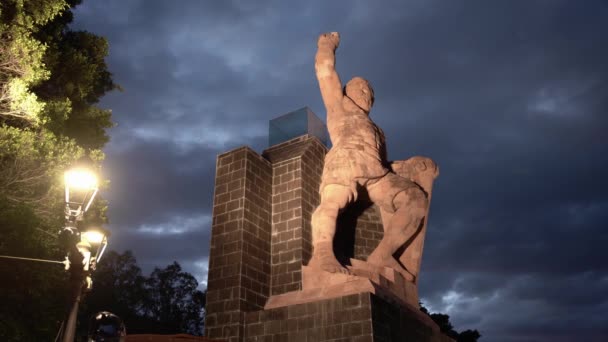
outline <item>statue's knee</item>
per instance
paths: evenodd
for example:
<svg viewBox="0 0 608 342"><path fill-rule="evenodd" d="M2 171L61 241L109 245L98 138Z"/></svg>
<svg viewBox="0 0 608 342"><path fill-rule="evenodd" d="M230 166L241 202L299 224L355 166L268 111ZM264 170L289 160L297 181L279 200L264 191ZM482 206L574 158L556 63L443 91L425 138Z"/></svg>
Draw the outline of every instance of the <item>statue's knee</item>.
<svg viewBox="0 0 608 342"><path fill-rule="evenodd" d="M339 209L334 205L325 203L321 203L323 204L319 205L312 215L312 223L317 222L322 219L325 218L335 219L337 217Z"/></svg>

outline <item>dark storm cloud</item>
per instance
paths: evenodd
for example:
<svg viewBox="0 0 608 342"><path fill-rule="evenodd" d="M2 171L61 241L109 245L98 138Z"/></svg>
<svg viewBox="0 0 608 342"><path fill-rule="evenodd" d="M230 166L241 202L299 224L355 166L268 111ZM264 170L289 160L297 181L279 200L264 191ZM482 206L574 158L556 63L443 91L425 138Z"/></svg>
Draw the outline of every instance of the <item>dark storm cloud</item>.
<svg viewBox="0 0 608 342"><path fill-rule="evenodd" d="M307 104L321 117L325 116L312 68L317 36L321 31L339 31L342 35L337 67L343 82L356 75L370 79L377 95L372 117L386 131L390 159L402 159L418 154L430 156L440 164L441 174L435 184L420 287L424 303L434 310L450 313L457 329L478 328L488 341L534 341L599 340L606 337L608 297L607 243L608 202L607 151L608 115L608 47L604 42L608 24L608 6L602 1L451 2L439 1L391 1L245 2L91 1L78 8L75 25L109 38L111 53L108 60L116 79L126 90L108 95L102 104L113 109L118 126L107 149L106 174L112 181L109 213L116 249L133 249L140 263L149 269L177 260L200 280L206 276L215 155L245 143L259 151L265 147L267 120Z"/></svg>
<svg viewBox="0 0 608 342"><path fill-rule="evenodd" d="M210 212L211 208L213 191L213 184L207 180L214 177L215 160L216 150L204 148L193 148L184 153L175 146L161 141L139 141L131 144L123 150L115 151L108 157L104 167L104 172L111 180L110 190L105 195L110 202L110 209L118 217L110 218L112 222L126 225L145 224L166 220L174 215L196 212L204 208L206 212ZM120 177L127 174L130 177Z"/></svg>
<svg viewBox="0 0 608 342"><path fill-rule="evenodd" d="M121 231L115 239L118 250L133 250L136 255L139 265L146 275L156 267L163 268L176 260L184 270L194 275L204 288L207 281L208 257L207 253L201 253L201 250L208 250L210 238L210 216L202 215L184 219L178 218L168 222L150 226L141 227L137 230ZM186 229L179 225L186 223Z"/></svg>
<svg viewBox="0 0 608 342"><path fill-rule="evenodd" d="M524 340L528 341L557 340L561 341L584 340L598 340L598 334L606 333L605 322L602 312L608 305L606 279L594 273L561 275L553 277L541 277L531 274L525 274L506 278L499 274L472 274L464 273L458 277L452 290L433 300L443 303L454 316L458 316L461 326L468 327L485 326L486 336L491 340ZM587 284L585 291L579 291L567 296L564 290L579 288L581 283ZM572 332L572 326L577 326L577 332Z"/></svg>
<svg viewBox="0 0 608 342"><path fill-rule="evenodd" d="M185 270L195 275L200 283L206 283L207 253L209 244L213 185L209 180L214 177L215 156L218 151L202 147L191 148L185 151L177 146L160 141L150 141L136 140L128 143L125 148L113 150L108 156L104 166L104 175L112 180L110 190L103 194L109 202L110 227L112 231L111 246L117 250L132 250L145 273L149 272L155 267L164 267L173 261L178 261Z"/></svg>

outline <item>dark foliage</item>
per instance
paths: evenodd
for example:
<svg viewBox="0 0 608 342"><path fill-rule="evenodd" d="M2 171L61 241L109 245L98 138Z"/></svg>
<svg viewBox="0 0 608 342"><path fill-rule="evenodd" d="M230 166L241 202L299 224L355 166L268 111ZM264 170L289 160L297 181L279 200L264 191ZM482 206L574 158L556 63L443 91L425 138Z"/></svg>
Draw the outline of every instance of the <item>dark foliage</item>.
<svg viewBox="0 0 608 342"><path fill-rule="evenodd" d="M436 313L431 313L421 304L420 310L432 318L434 322L438 325L442 333L452 338L458 342L477 342L481 335L477 330L466 330L459 333L453 327L450 321L450 317L446 314Z"/></svg>
<svg viewBox="0 0 608 342"><path fill-rule="evenodd" d="M103 258L94 274L94 286L92 291L87 295L79 321L84 323L88 321L91 316L100 311L110 311L123 319L128 333L133 334L143 333L164 334L188 333L194 335L202 335L203 329L205 297L206 293L198 290L198 283L192 275L182 270L180 265L176 262L164 268L155 268L148 278L143 276L135 258L129 250L121 254L114 252L108 252ZM87 327L82 325L79 330L84 333Z"/></svg>
<svg viewBox="0 0 608 342"><path fill-rule="evenodd" d="M14 96L4 97L0 104L0 202L0 255L4 255L61 261L67 252L59 247L57 234L63 223L63 188L61 173L84 153L94 155L97 162L102 158L101 149L108 140L106 129L112 126L110 111L95 106L104 93L117 87L114 83L105 63L109 48L105 38L82 31L74 31L69 28L74 13L60 0L30 1L4 0L0 2L0 93L5 94L16 79L23 86ZM69 275L57 264L1 259L0 272L3 278L0 287L0 341L53 341L68 311ZM105 220L105 201L98 198L85 220L99 223ZM10 109L26 97L31 105ZM66 0L67 5L74 8L82 0Z"/></svg>

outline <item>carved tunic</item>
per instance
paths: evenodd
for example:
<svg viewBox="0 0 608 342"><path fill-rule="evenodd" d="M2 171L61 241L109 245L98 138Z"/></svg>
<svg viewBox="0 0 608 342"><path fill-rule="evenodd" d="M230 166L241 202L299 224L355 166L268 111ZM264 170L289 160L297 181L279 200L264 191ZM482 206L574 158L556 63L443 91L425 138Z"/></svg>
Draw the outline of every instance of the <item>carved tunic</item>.
<svg viewBox="0 0 608 342"><path fill-rule="evenodd" d="M371 180L381 178L389 172L385 165L386 161L385 139L382 130L373 123L364 112L346 112L332 117L328 116L328 129L333 146L326 156L322 179L321 190L327 184L339 184L352 187L355 192L357 184L364 186Z"/></svg>

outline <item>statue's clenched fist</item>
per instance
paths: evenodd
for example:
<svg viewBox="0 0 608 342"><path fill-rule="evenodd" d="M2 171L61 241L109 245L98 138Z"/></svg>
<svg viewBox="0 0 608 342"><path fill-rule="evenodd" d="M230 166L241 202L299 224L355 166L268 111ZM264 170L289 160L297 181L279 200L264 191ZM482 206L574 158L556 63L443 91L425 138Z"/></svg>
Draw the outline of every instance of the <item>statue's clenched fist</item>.
<svg viewBox="0 0 608 342"><path fill-rule="evenodd" d="M324 33L319 36L318 41L318 47L328 47L332 49L336 49L339 45L340 39L339 33L337 32L332 32L328 33Z"/></svg>

